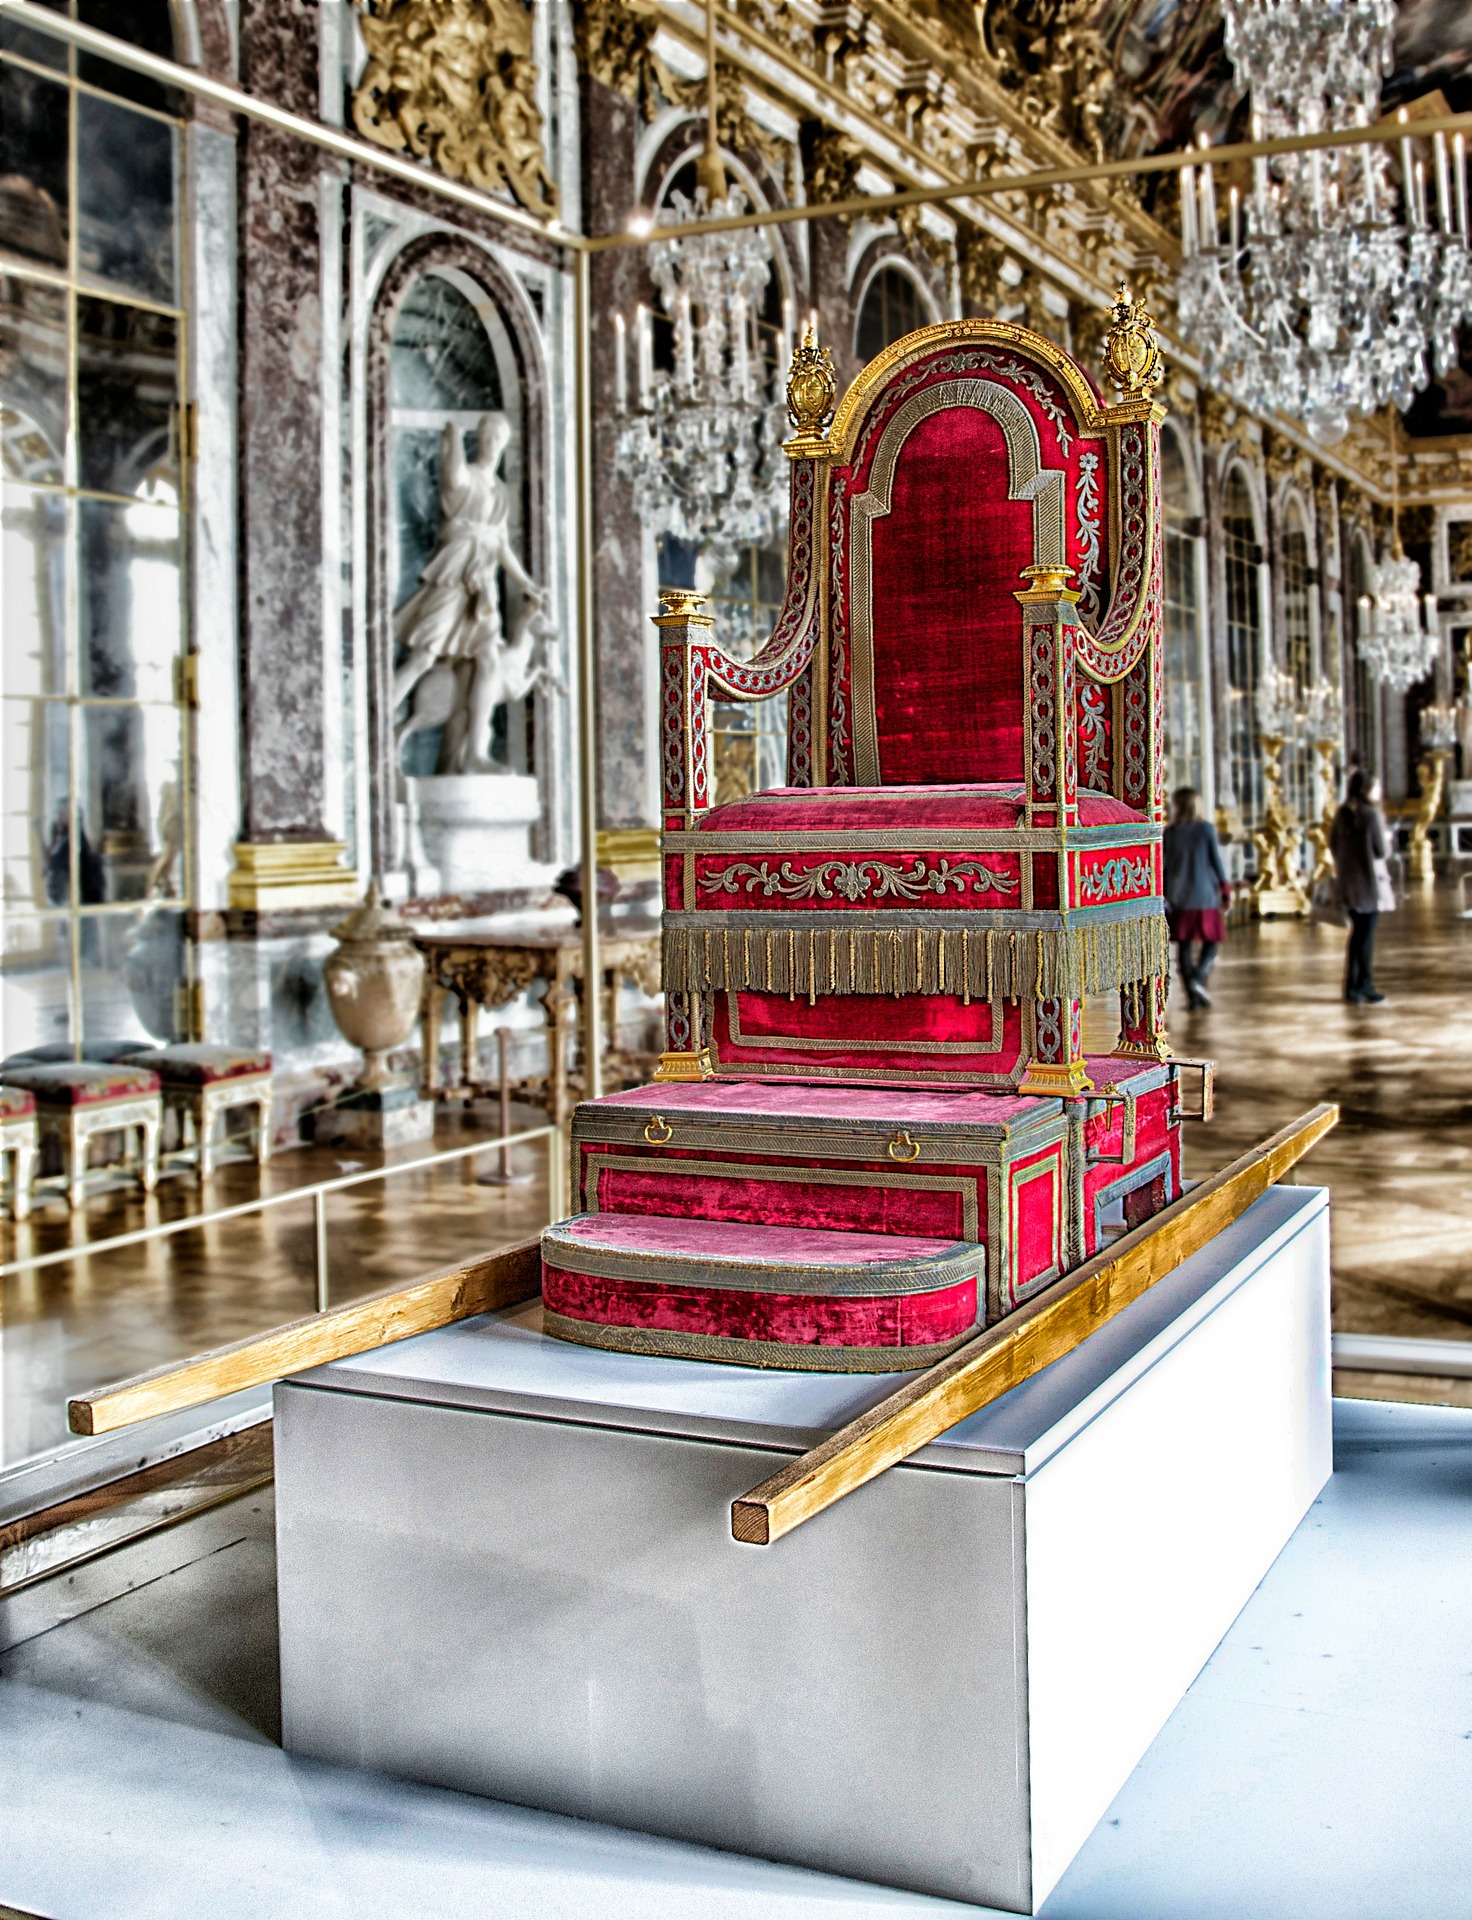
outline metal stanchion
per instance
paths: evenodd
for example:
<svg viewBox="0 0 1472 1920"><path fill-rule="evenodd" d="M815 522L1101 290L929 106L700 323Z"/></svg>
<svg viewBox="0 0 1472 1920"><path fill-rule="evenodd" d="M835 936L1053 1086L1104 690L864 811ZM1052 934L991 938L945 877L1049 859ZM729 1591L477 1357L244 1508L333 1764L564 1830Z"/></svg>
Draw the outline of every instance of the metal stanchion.
<svg viewBox="0 0 1472 1920"><path fill-rule="evenodd" d="M497 1171L476 1175L476 1184L502 1186L531 1184L532 1174L512 1171L511 1150L504 1140L510 1135L510 1109L511 1103L509 1057L510 1030L504 1025L496 1030L500 1132L503 1137Z"/></svg>
<svg viewBox="0 0 1472 1920"><path fill-rule="evenodd" d="M585 1098L597 1099L602 1091L598 867L597 857L598 773L596 714L595 612L593 574L593 443L591 381L591 268L587 253L579 252L574 261L574 315L576 494L577 666L582 897L583 992L581 1009Z"/></svg>
<svg viewBox="0 0 1472 1920"><path fill-rule="evenodd" d="M329 1305L329 1282L326 1195L320 1188L314 1193L315 1269L316 1311L327 1312Z"/></svg>

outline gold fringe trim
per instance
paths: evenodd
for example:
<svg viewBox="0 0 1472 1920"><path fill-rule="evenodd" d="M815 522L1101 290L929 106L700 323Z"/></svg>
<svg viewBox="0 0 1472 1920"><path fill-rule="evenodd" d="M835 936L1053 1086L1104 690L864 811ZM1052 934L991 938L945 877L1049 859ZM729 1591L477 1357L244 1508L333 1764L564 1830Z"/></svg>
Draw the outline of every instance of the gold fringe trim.
<svg viewBox="0 0 1472 1920"><path fill-rule="evenodd" d="M663 937L663 983L666 991L691 993L751 990L813 1000L831 995L953 995L962 999L1075 998L1166 975L1170 966L1167 922L1161 913L1147 917L1076 929L941 929L933 927L846 927L825 915L804 927L763 928L756 942L744 926L738 942L723 928L715 938L711 929L666 924Z"/></svg>

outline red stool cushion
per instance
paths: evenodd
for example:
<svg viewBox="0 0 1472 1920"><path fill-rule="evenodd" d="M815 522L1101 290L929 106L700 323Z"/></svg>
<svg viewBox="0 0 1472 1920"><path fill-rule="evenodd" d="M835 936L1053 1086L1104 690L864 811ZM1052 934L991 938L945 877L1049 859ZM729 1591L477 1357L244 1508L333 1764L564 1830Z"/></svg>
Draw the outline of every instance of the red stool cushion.
<svg viewBox="0 0 1472 1920"><path fill-rule="evenodd" d="M72 1061L63 1063L40 1063L6 1068L6 1083L30 1091L42 1106L75 1107L128 1098L159 1094L160 1084L158 1074L130 1064L102 1064Z"/></svg>
<svg viewBox="0 0 1472 1920"><path fill-rule="evenodd" d="M165 1085L201 1086L237 1078L270 1072L273 1058L269 1052L198 1043L181 1043L150 1049L141 1049L127 1056L130 1065L154 1071Z"/></svg>
<svg viewBox="0 0 1472 1920"><path fill-rule="evenodd" d="M13 1121L33 1114L35 1110L35 1096L28 1090L16 1086L0 1085L0 1122Z"/></svg>

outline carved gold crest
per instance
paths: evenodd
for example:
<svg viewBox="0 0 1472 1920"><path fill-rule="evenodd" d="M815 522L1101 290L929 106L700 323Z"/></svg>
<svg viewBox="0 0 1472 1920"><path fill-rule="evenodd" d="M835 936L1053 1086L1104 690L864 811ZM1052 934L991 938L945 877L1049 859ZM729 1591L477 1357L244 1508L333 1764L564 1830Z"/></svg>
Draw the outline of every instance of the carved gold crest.
<svg viewBox="0 0 1472 1920"><path fill-rule="evenodd" d="M1110 312L1111 325L1103 343L1102 358L1106 376L1124 399L1148 397L1165 377L1162 356L1152 317L1144 305L1135 303L1125 285L1121 284Z"/></svg>
<svg viewBox="0 0 1472 1920"><path fill-rule="evenodd" d="M491 192L507 188L529 210L549 218L557 213L557 192L548 170L532 43L532 13L522 0L355 0L369 59L353 98L353 120L360 133L375 143L428 160L442 172Z"/></svg>
<svg viewBox="0 0 1472 1920"><path fill-rule="evenodd" d="M833 415L836 395L836 378L829 349L818 345L810 328L804 341L794 352L787 387L788 415L801 439L821 437Z"/></svg>

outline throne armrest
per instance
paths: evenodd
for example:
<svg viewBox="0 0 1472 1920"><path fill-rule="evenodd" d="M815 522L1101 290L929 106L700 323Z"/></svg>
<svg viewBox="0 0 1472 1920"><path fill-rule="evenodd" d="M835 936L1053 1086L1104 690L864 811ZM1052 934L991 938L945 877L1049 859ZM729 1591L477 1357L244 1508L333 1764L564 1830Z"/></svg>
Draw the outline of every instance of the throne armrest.
<svg viewBox="0 0 1472 1920"><path fill-rule="evenodd" d="M818 577L814 561L814 526L821 486L818 461L801 457L792 462L788 577L784 599L769 639L750 662L736 661L715 643L713 615L703 609L704 594L685 589L666 589L656 623L661 642L661 754L665 830L687 827L712 804L709 705L713 693L731 700L764 700L790 688L788 778L792 785L811 785L811 666L819 615Z"/></svg>
<svg viewBox="0 0 1472 1920"><path fill-rule="evenodd" d="M1077 642L1079 662L1094 679L1106 683L1117 682L1133 671L1158 633L1161 585L1162 511L1160 491L1159 424L1166 410L1157 402L1146 399L1125 401L1107 410L1105 417L1114 446L1110 466L1119 492L1118 543L1114 558L1113 587L1107 609L1094 634L1080 623Z"/></svg>

